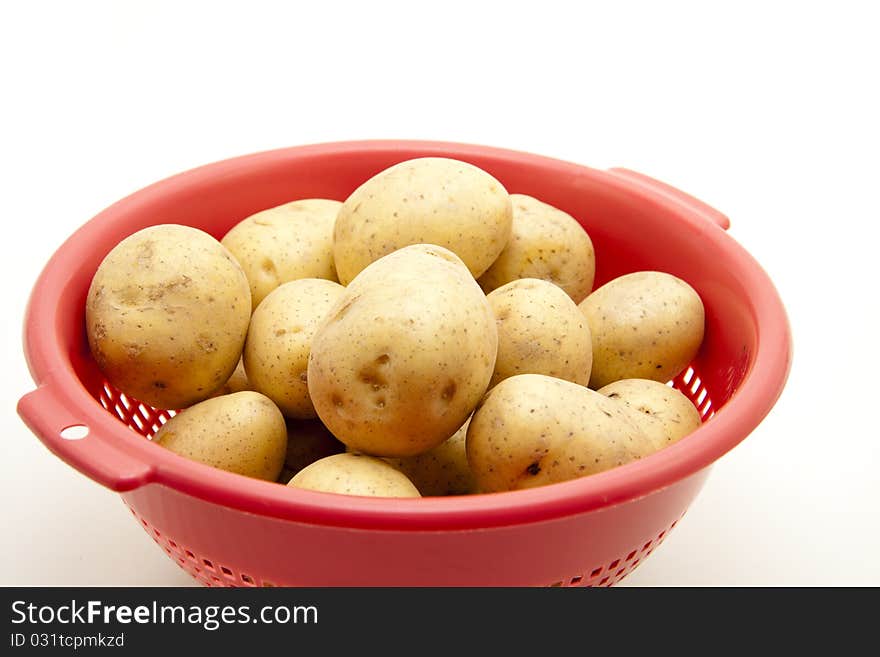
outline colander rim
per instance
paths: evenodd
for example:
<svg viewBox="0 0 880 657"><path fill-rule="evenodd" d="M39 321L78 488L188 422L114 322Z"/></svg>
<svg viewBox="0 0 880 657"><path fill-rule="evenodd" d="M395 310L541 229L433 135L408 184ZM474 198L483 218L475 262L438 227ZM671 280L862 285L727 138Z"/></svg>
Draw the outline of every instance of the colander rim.
<svg viewBox="0 0 880 657"><path fill-rule="evenodd" d="M25 318L25 354L34 382L49 391L57 404L90 428L95 453L78 459L100 458L103 450L115 450L144 466L128 477L106 478L99 482L121 493L150 485L166 486L215 503L248 512L312 524L375 529L466 530L542 521L591 511L643 497L703 470L745 438L766 416L782 392L791 364L790 330L783 304L770 278L754 258L727 233L690 208L607 171L531 153L487 146L446 142L402 140L371 140L324 143L278 149L227 159L184 172L150 185L104 210L77 230L51 257L34 287ZM104 227L125 212L128 204L238 168L265 166L280 159L329 155L350 156L387 151L413 152L452 157L494 157L516 164L537 166L556 176L585 175L663 210L680 222L679 228L694 231L735 270L748 296L757 329L756 349L740 386L710 421L677 443L643 459L592 476L528 490L454 497L410 499L351 497L290 488L229 473L181 457L137 435L101 406L79 379L58 335L60 298L65 289L56 283L69 273L64 269L76 265L75 252L87 248ZM55 436L39 436L54 453L79 468Z"/></svg>

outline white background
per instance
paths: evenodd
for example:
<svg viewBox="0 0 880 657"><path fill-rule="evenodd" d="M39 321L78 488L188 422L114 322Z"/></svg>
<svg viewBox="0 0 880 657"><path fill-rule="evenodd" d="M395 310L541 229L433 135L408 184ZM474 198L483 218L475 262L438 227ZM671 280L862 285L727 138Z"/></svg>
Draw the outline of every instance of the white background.
<svg viewBox="0 0 880 657"><path fill-rule="evenodd" d="M880 433L877 417L880 182L877 24L865 3L712 3L410 2L204 3L150 2L3 2L0 17L0 170L2 185L3 376L0 380L2 438L0 465L0 584L187 585L190 581L139 528L119 499L50 455L14 413L17 399L33 387L21 354L20 329L27 295L43 264L68 235L105 206L157 179L203 163L268 148L356 138L425 138L479 143L531 151L600 167L627 166L678 186L730 215L733 235L768 269L786 303L794 331L795 359L788 386L774 411L747 440L717 463L703 492L665 544L624 582L628 585L880 585Z"/></svg>

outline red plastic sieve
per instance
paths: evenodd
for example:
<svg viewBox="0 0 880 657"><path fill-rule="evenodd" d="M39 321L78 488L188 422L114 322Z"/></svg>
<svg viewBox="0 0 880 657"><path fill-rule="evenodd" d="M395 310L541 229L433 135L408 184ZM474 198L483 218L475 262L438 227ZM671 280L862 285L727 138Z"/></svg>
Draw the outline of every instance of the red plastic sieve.
<svg viewBox="0 0 880 657"><path fill-rule="evenodd" d="M184 569L206 585L469 585L606 585L616 583L649 555L680 519L706 479L711 464L746 437L768 413L782 391L791 361L790 332L784 308L770 279L755 260L726 233L727 218L696 199L646 176L622 169L603 171L531 154L480 146L416 141L366 141L303 146L255 154L211 164L158 182L116 203L76 231L51 258L33 289L25 320L24 349L37 389L20 399L18 411L30 429L61 459L120 495L150 536ZM84 306L89 283L101 260L121 239L149 225L180 222L220 236L248 214L298 198L321 197L342 200L368 177L401 160L424 156L452 157L473 163L499 179L510 192L533 195L572 214L588 229L597 253L597 285L624 273L644 269L663 270L685 279L700 293L706 308L706 338L697 359L673 384L695 402L706 424L683 440L649 457L597 475L531 490L450 498L401 499L360 498L293 489L224 472L182 458L146 440L168 416L126 396L107 383L92 360L85 337ZM64 438L74 426L86 426L89 435L75 441Z"/></svg>

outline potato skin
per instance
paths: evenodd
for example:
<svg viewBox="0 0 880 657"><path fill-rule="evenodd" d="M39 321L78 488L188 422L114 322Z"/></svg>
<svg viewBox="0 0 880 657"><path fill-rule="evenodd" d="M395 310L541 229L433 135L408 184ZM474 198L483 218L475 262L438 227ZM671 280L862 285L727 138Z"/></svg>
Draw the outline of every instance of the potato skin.
<svg viewBox="0 0 880 657"><path fill-rule="evenodd" d="M430 243L446 247L461 258L475 278L480 276L498 256L510 238L512 213L509 195L500 182L484 171L465 162L444 158L419 158L397 164L369 179L350 195L339 211L334 230L334 256L339 282L347 284L370 263L404 246L420 243Z"/></svg>
<svg viewBox="0 0 880 657"><path fill-rule="evenodd" d="M421 454L409 457L386 459L391 465L406 475L423 496L441 496L473 494L478 492L476 481L468 466L465 441L469 419L454 435L436 447Z"/></svg>
<svg viewBox="0 0 880 657"><path fill-rule="evenodd" d="M582 301L592 290L595 273L595 254L592 242L587 232L572 216L531 196L519 194L510 194L513 209L511 239L495 261L480 277L478 282L487 294L512 281L523 278L536 278L546 280L562 288L576 304Z"/></svg>
<svg viewBox="0 0 880 657"><path fill-rule="evenodd" d="M273 400L286 417L303 419L314 418L316 414L308 392L307 377L308 360L312 339L319 324L344 292L344 288L337 283L322 279L300 279L283 284L271 292L260 304L252 315L243 355L244 365L250 385Z"/></svg>
<svg viewBox="0 0 880 657"><path fill-rule="evenodd" d="M247 378L242 359L241 358L232 374L223 385L210 396L217 397L243 391L254 390Z"/></svg>
<svg viewBox="0 0 880 657"><path fill-rule="evenodd" d="M104 258L91 283L86 301L86 322L89 345L99 367L111 383L129 396L160 409L180 409L207 398L227 381L239 361L250 317L251 299L246 277L230 252L208 234L191 227L169 224L150 227L137 232L122 241Z"/></svg>
<svg viewBox="0 0 880 657"><path fill-rule="evenodd" d="M303 278L318 278L337 281L333 252L333 227L342 202L325 199L302 199L267 209L247 217L227 232L221 242L235 256L247 276L251 290L253 310L273 290L283 283Z"/></svg>
<svg viewBox="0 0 880 657"><path fill-rule="evenodd" d="M357 453L342 453L321 459L311 464L299 472L289 481L288 486L332 493L365 496L392 497L420 497L418 490L406 476L381 459Z"/></svg>
<svg viewBox="0 0 880 657"><path fill-rule="evenodd" d="M598 390L598 392L631 408L635 413L634 419L651 441L654 452L670 445L699 428L701 420L698 410L684 394L662 383L650 380L638 379L624 379L612 383Z"/></svg>
<svg viewBox="0 0 880 657"><path fill-rule="evenodd" d="M372 263L352 282L316 332L312 345L308 368L308 389L317 413L333 434L353 450L379 456L409 456L426 451L442 443L460 428L486 390L493 371L497 349L497 330L486 298L459 258L449 251L436 245L410 245Z"/></svg>
<svg viewBox="0 0 880 657"><path fill-rule="evenodd" d="M301 470L312 463L325 457L344 452L346 446L338 441L320 421L314 420L287 420L287 433L288 437L285 461L285 468L291 471L291 475Z"/></svg>
<svg viewBox="0 0 880 657"><path fill-rule="evenodd" d="M665 382L677 376L695 357L703 340L705 315L702 301L694 289L684 281L667 273L652 271L643 271L625 275L608 282L588 296L579 306L586 316L591 329L593 348L593 366L589 387L597 389L620 379L639 378Z"/></svg>
<svg viewBox="0 0 880 657"><path fill-rule="evenodd" d="M568 480L601 472L631 461L650 451L650 443L624 406L583 386L543 375L525 374L506 379L491 390L474 413L467 432L466 447L469 464L481 490L491 492L529 488Z"/></svg>
<svg viewBox="0 0 880 657"><path fill-rule="evenodd" d="M284 464L287 441L287 433L283 417L275 405L265 396L250 390L210 399L185 409L166 422L153 437L154 442L184 457L227 471L273 482L277 480Z"/></svg>
<svg viewBox="0 0 880 657"><path fill-rule="evenodd" d="M495 368L489 388L511 376L527 373L543 374L585 385L589 382L592 363L592 346L589 326L583 314L563 290L555 285L543 280L528 278L511 282L490 293L487 298L496 320L499 344Z"/></svg>

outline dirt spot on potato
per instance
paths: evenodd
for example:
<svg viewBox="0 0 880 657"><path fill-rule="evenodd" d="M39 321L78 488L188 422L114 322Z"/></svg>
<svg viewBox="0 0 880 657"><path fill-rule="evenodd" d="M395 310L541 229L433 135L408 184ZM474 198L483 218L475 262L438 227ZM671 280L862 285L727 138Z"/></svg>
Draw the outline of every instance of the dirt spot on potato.
<svg viewBox="0 0 880 657"><path fill-rule="evenodd" d="M218 350L217 349L216 345L212 339L208 335L204 334L199 334L196 339L196 344L200 349L206 353L212 353Z"/></svg>
<svg viewBox="0 0 880 657"><path fill-rule="evenodd" d="M387 380L377 371L371 367L365 367L360 370L358 377L361 382L369 386L373 391L377 391L386 387L387 387Z"/></svg>
<svg viewBox="0 0 880 657"><path fill-rule="evenodd" d="M163 298L166 294L176 292L186 288L192 283L192 279L188 276L182 275L170 279L160 284L149 286L145 292L147 301L157 301Z"/></svg>
<svg viewBox="0 0 880 657"><path fill-rule="evenodd" d="M108 361L106 355L100 347L96 346L93 349L93 355L97 364L98 364L99 368L104 369L106 366Z"/></svg>
<svg viewBox="0 0 880 657"><path fill-rule="evenodd" d="M143 288L138 285L128 285L116 291L115 296L121 304L131 306L136 306L141 304L143 296Z"/></svg>
<svg viewBox="0 0 880 657"><path fill-rule="evenodd" d="M136 252L137 266L141 269L151 268L152 260L155 254L155 243L151 240L146 240L140 244Z"/></svg>

